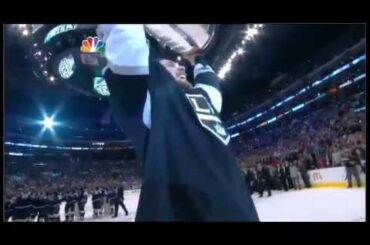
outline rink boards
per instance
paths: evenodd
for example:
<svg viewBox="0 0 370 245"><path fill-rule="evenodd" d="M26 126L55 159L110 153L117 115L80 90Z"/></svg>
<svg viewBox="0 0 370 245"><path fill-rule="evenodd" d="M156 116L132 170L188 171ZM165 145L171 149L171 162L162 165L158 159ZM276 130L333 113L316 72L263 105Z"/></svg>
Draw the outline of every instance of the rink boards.
<svg viewBox="0 0 370 245"><path fill-rule="evenodd" d="M348 186L348 182L346 176L346 171L345 167L334 167L330 168L326 168L308 171L312 185L312 187L318 188L323 187L330 187L347 188ZM361 184L363 186L365 186L365 182L366 176L362 173L360 174ZM357 184L355 179L353 175L352 178L352 186L357 188ZM358 168L359 172L361 172L360 168L359 170Z"/></svg>

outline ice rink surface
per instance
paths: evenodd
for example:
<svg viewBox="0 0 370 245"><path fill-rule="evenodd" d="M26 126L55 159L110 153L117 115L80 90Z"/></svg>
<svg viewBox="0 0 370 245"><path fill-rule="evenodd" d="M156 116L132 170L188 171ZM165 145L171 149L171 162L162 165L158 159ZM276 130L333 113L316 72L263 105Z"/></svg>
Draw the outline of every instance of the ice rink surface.
<svg viewBox="0 0 370 245"><path fill-rule="evenodd" d="M266 196L259 198L257 194L253 194L253 198L261 221L283 222L295 221L299 222L310 221L335 221L339 222L354 221L365 221L365 213L366 205L365 188L341 189L343 188L318 188L314 189L306 189L299 191L292 190L287 192L274 191L271 197ZM129 216L126 216L120 206L119 210L119 214L117 218L106 217L97 219L92 219L93 213L91 199L87 200L86 209L85 222L133 222L135 218L139 195L139 193L130 193L125 195L125 204L129 212ZM64 204L62 204L60 213L63 222L64 218Z"/></svg>

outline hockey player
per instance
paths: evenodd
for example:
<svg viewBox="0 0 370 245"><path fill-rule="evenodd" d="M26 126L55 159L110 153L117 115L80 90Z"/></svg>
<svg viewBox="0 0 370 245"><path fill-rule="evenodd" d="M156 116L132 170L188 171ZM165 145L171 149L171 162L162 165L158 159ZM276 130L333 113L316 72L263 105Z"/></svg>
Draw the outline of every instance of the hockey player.
<svg viewBox="0 0 370 245"><path fill-rule="evenodd" d="M85 205L87 201L87 194L82 187L79 191L77 201L79 213L79 220L82 221L84 220L85 210Z"/></svg>
<svg viewBox="0 0 370 245"><path fill-rule="evenodd" d="M109 215L113 217L115 212L115 192L112 186L110 186L108 190L108 198L109 202L108 200L109 210Z"/></svg>
<svg viewBox="0 0 370 245"><path fill-rule="evenodd" d="M65 221L68 222L72 222L74 217L74 206L75 202L74 199L74 195L72 191L68 191L66 194L65 202L66 200L65 209Z"/></svg>
<svg viewBox="0 0 370 245"><path fill-rule="evenodd" d="M20 196L15 200L14 207L13 217L12 221L17 222L26 222L30 220L30 206L28 193L22 192Z"/></svg>
<svg viewBox="0 0 370 245"><path fill-rule="evenodd" d="M106 217L107 216L109 215L110 210L108 194L108 187L103 187L101 190L102 201L101 205L102 203L102 216Z"/></svg>
<svg viewBox="0 0 370 245"><path fill-rule="evenodd" d="M100 189L97 187L96 187L92 194L92 198L93 214L93 218L98 218L99 216L100 211L100 207L101 199L100 201L101 194Z"/></svg>
<svg viewBox="0 0 370 245"><path fill-rule="evenodd" d="M99 190L98 198L99 202L98 215L98 217L102 217L103 215L103 208L104 202L106 199L106 195L104 190L103 187L100 187Z"/></svg>
<svg viewBox="0 0 370 245"><path fill-rule="evenodd" d="M29 208L29 221L33 222L36 221L36 218L38 210L34 207L37 205L38 199L37 201L37 196L35 192L31 192L29 195L29 203L30 207Z"/></svg>
<svg viewBox="0 0 370 245"><path fill-rule="evenodd" d="M11 219L13 215L13 211L14 203L15 199L8 195L6 196L5 205L5 220L6 222L9 221L10 217Z"/></svg>
<svg viewBox="0 0 370 245"><path fill-rule="evenodd" d="M37 221L40 222L46 222L48 221L48 217L47 212L48 206L46 198L46 194L43 192L42 191L39 195L37 205L36 207L38 211L38 216Z"/></svg>
<svg viewBox="0 0 370 245"><path fill-rule="evenodd" d="M52 196L50 192L49 191L46 195L46 213L48 222L53 222L54 218L53 220L53 200Z"/></svg>
<svg viewBox="0 0 370 245"><path fill-rule="evenodd" d="M105 24L98 25L97 33L106 44L105 51L108 66L102 70L110 92L109 98L112 110L120 127L132 141L139 157L143 160L143 179L136 221L258 221L258 216L249 192L245 187L244 179L230 148L230 136L220 118L222 99L220 80L202 56L195 52L184 57L194 66L193 73L195 86L188 81L185 68L171 60L153 58L146 39L143 25L126 25Z"/></svg>
<svg viewBox="0 0 370 245"><path fill-rule="evenodd" d="M59 215L60 207L60 201L57 193L52 193L54 194L50 194L48 202L49 208L49 215L48 213L49 221L52 222L60 222L60 213Z"/></svg>
<svg viewBox="0 0 370 245"><path fill-rule="evenodd" d="M33 206L35 213L36 217L37 217L35 221L37 222L39 220L40 212L40 193L38 192L36 192L34 197Z"/></svg>

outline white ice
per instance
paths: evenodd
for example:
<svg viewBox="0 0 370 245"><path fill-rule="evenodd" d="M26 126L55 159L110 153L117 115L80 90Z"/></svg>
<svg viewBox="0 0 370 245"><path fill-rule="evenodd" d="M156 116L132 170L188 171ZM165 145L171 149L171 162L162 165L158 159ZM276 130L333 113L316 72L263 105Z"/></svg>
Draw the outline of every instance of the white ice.
<svg viewBox="0 0 370 245"><path fill-rule="evenodd" d="M341 189L343 188L320 188L316 189L306 189L299 191L287 191L289 192L274 191L271 197L266 197L266 192L264 197L260 198L255 193L252 197L256 206L259 217L261 221L280 221L278 222L291 221L337 221L341 222L350 221L365 221L365 211L366 207L365 188ZM130 194L126 194L124 202L129 212L129 216L125 216L123 210L119 206L119 214L117 218L108 217L97 219L92 219L92 208L91 199L88 200L85 210L86 210L85 221L96 222L102 221L105 222L132 222L135 218L139 195L139 193L134 193ZM64 220L64 204L61 204L61 219Z"/></svg>
<svg viewBox="0 0 370 245"><path fill-rule="evenodd" d="M300 191L274 192L272 196L260 198L256 195L253 195L253 199L257 209L257 211L261 221L292 221L297 222L304 221L308 222L321 221L346 222L347 221L365 221L366 201L366 197L365 188L342 189L342 188L316 188L314 189L305 189Z"/></svg>

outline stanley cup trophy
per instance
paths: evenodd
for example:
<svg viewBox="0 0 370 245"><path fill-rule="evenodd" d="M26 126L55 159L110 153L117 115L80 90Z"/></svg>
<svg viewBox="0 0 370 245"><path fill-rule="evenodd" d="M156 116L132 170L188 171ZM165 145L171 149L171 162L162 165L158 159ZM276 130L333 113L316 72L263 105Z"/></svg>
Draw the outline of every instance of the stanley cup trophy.
<svg viewBox="0 0 370 245"><path fill-rule="evenodd" d="M144 27L147 34L154 40L156 40L160 47L165 49L168 48L175 53L179 55L185 55L197 50L206 51L210 47L215 35L217 25L211 24L145 24ZM103 53L87 53L81 52L81 62L95 68L105 67L106 61Z"/></svg>
<svg viewBox="0 0 370 245"><path fill-rule="evenodd" d="M200 50L206 50L210 45L215 33L216 27L215 25L203 24L145 24L145 30L148 34L156 39L160 43L162 47L166 48L167 47L178 54L183 55L191 52L195 49Z"/></svg>

